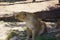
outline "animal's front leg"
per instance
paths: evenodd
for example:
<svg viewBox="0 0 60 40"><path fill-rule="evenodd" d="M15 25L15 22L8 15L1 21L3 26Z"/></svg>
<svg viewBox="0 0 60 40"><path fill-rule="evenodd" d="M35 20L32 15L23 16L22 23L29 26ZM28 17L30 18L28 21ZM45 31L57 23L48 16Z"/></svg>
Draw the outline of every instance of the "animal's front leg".
<svg viewBox="0 0 60 40"><path fill-rule="evenodd" d="M30 32L28 28L27 31L27 40L29 40Z"/></svg>
<svg viewBox="0 0 60 40"><path fill-rule="evenodd" d="M35 40L35 30L32 30L32 40Z"/></svg>
<svg viewBox="0 0 60 40"><path fill-rule="evenodd" d="M30 37L32 33L32 30L29 28L27 28L27 40L30 40Z"/></svg>

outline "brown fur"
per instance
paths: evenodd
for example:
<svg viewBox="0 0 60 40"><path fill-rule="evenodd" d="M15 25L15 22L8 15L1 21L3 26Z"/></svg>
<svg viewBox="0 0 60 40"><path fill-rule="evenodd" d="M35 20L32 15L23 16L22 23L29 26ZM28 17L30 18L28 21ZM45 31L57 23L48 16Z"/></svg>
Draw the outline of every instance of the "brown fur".
<svg viewBox="0 0 60 40"><path fill-rule="evenodd" d="M39 18L37 18L35 14L27 12L20 12L19 14L15 15L15 18L21 21L25 21L26 22L26 26L27 26L29 31L28 32L29 35L30 33L29 32L32 32L33 40L34 40L34 38L38 33L41 34L42 34L45 28L44 25L45 27L44 23L39 20Z"/></svg>
<svg viewBox="0 0 60 40"><path fill-rule="evenodd" d="M57 28L60 29L60 19L58 19L57 22Z"/></svg>

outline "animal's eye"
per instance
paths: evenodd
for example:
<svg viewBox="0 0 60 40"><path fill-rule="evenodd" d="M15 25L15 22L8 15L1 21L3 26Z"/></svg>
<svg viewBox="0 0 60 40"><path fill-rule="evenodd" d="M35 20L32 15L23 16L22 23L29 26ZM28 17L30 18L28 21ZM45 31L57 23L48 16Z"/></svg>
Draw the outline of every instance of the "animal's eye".
<svg viewBox="0 0 60 40"><path fill-rule="evenodd" d="M27 16L25 13L24 16Z"/></svg>
<svg viewBox="0 0 60 40"><path fill-rule="evenodd" d="M16 15L17 18L19 15Z"/></svg>

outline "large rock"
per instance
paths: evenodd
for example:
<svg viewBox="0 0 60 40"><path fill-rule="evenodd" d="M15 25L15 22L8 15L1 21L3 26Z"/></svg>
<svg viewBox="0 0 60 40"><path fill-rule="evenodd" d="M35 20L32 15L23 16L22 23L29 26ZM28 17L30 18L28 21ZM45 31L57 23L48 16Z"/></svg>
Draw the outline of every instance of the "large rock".
<svg viewBox="0 0 60 40"><path fill-rule="evenodd" d="M7 36L9 36L7 35L10 32L9 30L19 30L19 31L24 31L26 28L24 27L25 24L24 22L23 23L20 23L18 22L16 25L15 23L12 23L10 22L9 24L8 22L3 22L3 21L0 21L0 40L6 40ZM18 24L18 25L17 24ZM23 24L23 25L22 25ZM16 26L17 25L17 26ZM20 26L19 26L20 25ZM23 27L23 28L22 27Z"/></svg>

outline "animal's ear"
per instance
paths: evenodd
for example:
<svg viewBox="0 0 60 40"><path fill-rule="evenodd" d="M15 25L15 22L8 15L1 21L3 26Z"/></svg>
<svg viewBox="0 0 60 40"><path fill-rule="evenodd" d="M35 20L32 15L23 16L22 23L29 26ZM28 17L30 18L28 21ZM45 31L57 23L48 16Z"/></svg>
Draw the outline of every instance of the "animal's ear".
<svg viewBox="0 0 60 40"><path fill-rule="evenodd" d="M27 13L24 13L24 16L27 16Z"/></svg>
<svg viewBox="0 0 60 40"><path fill-rule="evenodd" d="M31 15L29 16L34 15L34 13L28 12L24 12L25 17L26 16Z"/></svg>
<svg viewBox="0 0 60 40"><path fill-rule="evenodd" d="M36 14L32 13L30 14L34 16Z"/></svg>
<svg viewBox="0 0 60 40"><path fill-rule="evenodd" d="M33 13L29 13L30 15L35 16L37 16Z"/></svg>
<svg viewBox="0 0 60 40"><path fill-rule="evenodd" d="M13 16L15 17L16 20L18 16L18 15Z"/></svg>
<svg viewBox="0 0 60 40"><path fill-rule="evenodd" d="M18 18L20 14L16 13L14 16L15 20L16 19Z"/></svg>

